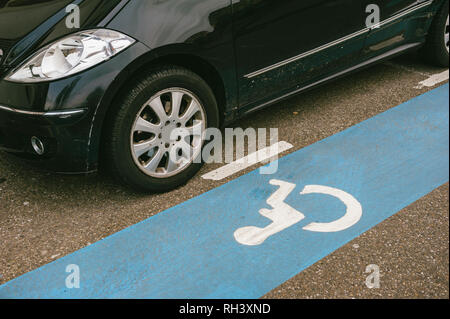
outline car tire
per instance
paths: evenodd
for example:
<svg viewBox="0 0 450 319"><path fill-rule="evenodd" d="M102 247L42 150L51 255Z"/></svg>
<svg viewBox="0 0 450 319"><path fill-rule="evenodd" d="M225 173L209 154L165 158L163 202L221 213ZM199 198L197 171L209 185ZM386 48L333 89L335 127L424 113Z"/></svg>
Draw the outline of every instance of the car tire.
<svg viewBox="0 0 450 319"><path fill-rule="evenodd" d="M430 28L425 45L422 49L422 53L425 59L430 63L437 66L444 67L449 67L449 7L449 2L446 0L444 4L435 17Z"/></svg>
<svg viewBox="0 0 450 319"><path fill-rule="evenodd" d="M198 75L184 68L171 66L152 69L121 92L122 97L115 104L107 122L106 138L103 160L107 162L111 172L120 181L139 191L150 192L166 192L184 184L196 174L203 165L201 154L204 142L203 136L194 135L183 138L191 146L192 152L186 151L186 156L181 149L176 149L175 140L168 141L168 134L178 127L193 131L194 125L204 132L207 127L219 127L219 114L217 102L213 92L206 82ZM176 155L184 160L177 164L169 158ZM140 145L150 146L151 150L142 149ZM196 111L192 118L186 119L191 113Z"/></svg>

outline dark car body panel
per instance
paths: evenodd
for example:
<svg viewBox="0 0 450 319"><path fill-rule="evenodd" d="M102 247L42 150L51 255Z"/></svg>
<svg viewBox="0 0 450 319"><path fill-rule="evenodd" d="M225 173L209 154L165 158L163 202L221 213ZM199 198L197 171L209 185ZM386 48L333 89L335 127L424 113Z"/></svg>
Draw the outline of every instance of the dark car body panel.
<svg viewBox="0 0 450 319"><path fill-rule="evenodd" d="M127 34L147 45L151 50L151 60L163 56L173 56L198 57L213 67L220 74L224 87L226 105L223 112L227 113L237 106L238 101L233 42L232 15L231 0L211 0L207 1L189 0L182 1L176 0L168 0L166 1L131 1L106 27L122 31L126 25ZM130 25L129 18L133 17L134 23Z"/></svg>
<svg viewBox="0 0 450 319"><path fill-rule="evenodd" d="M9 0L0 2L0 24L10 25L14 19L14 10L21 10L40 13L14 33L13 29L0 32L0 48L3 52L0 62L0 148L15 153L27 154L46 168L60 172L87 172L97 169L104 120L118 92L150 65L157 63L167 63L190 67L210 81L219 103L223 124L279 100L403 51L418 46L423 43L433 16L443 1L386 0L239 0L147 0L83 0L65 1L43 0ZM69 3L79 5L81 13L81 30L104 27L124 33L137 41L132 46L111 59L83 72L70 77L43 83L12 83L4 77L37 50L59 38L79 30L67 29L65 22L67 14L65 7ZM382 9L382 21L391 21L378 28L367 28L365 7L370 3L377 3ZM43 156L35 156L28 142L32 136L38 136L48 143L49 151ZM85 112L64 116L45 116L46 112L77 109ZM404 14L424 3L431 4ZM17 5L11 12L11 4Z"/></svg>
<svg viewBox="0 0 450 319"><path fill-rule="evenodd" d="M366 40L363 56L369 58L381 54L406 43L421 42L424 40L432 20L430 19L434 11L432 7L426 7L420 10L414 11L404 16L395 18L403 13L413 9L419 4L426 1L406 0L397 1L381 0L373 1L369 0L365 0L365 3L375 3L379 5L381 10L381 20L386 21L392 19L393 21L371 31Z"/></svg>
<svg viewBox="0 0 450 319"><path fill-rule="evenodd" d="M319 53L282 66L258 76L249 78L245 76L250 73L295 56L303 52L307 52L333 41L358 31L364 28L364 9L358 1L348 0L328 1L330 0L280 1L263 0L259 1L243 0L236 5L235 25L236 51L241 104L245 109L247 105L257 104L277 96L281 90L289 90L298 85L302 85L336 69L338 65L345 65L359 56L364 44L364 34L338 46L331 47ZM318 32L311 32L307 25L314 26ZM355 19L348 20L349 15L353 15ZM339 28L334 27L339 24Z"/></svg>
<svg viewBox="0 0 450 319"><path fill-rule="evenodd" d="M343 42L277 68L255 77L247 78L248 73L283 60L287 56L294 56L293 54L281 56L270 63L264 62L257 65L251 64L251 60L257 58L263 44L263 40L251 46L252 40L246 39L241 45L244 49L240 51L238 34L236 40L237 44L236 48L240 100L239 113L245 114L276 101L281 97L289 96L291 92L297 92L335 74L349 70L354 66L390 51L394 53L396 48L409 43L415 43L419 45L424 42L427 30L431 22L430 16L436 11L438 2L433 6L425 7L379 28L368 30L363 34L354 36ZM378 3L381 7L388 1L357 1L336 0L332 1L310 1L316 5L305 10L313 16L309 19L311 25L320 26L315 33L308 30L282 36L293 26L289 24L279 30L277 34L269 35L269 39L285 38L282 42L295 42L291 37L296 37L300 33L299 39L310 38L310 41L299 46L297 52L303 53L318 47L335 39L366 29L365 22L366 13L365 8L368 3ZM389 15L385 15L386 19L405 11L409 7L411 2L417 3L417 1L399 0ZM345 19L350 16L356 16L355 23L345 23ZM358 9L353 11L348 7L352 5ZM262 31L262 40L267 32ZM293 25L300 23L293 19ZM281 46L277 42L276 49Z"/></svg>
<svg viewBox="0 0 450 319"><path fill-rule="evenodd" d="M64 7L72 2L72 0L50 1L41 1L32 0L28 1L8 1L2 5L0 4L1 9L0 30L0 38L2 39L19 41L20 40L53 16ZM24 23L18 23L20 22L26 22Z"/></svg>
<svg viewBox="0 0 450 319"><path fill-rule="evenodd" d="M80 25L81 29L87 29L101 26L108 22L103 20L108 17L112 10L120 4L122 0L110 0L106 1L100 0L52 0L43 0L39 1L31 0L20 1L20 5L14 6L14 10L11 14L10 7L0 8L0 31L0 39L5 40L9 40L11 49L6 52L3 63L9 66L13 66L20 62L38 48L43 46L63 36L75 31L65 26L65 19L67 15L66 8L67 4L74 4L79 5L80 11Z"/></svg>

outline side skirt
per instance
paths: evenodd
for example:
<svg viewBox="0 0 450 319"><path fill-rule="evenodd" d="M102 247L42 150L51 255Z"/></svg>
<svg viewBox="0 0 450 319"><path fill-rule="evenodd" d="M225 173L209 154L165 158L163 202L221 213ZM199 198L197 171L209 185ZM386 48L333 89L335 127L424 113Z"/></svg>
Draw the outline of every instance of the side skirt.
<svg viewBox="0 0 450 319"><path fill-rule="evenodd" d="M354 66L339 72L315 82L305 86L292 91L277 98L256 106L242 113L237 116L236 120L246 116L252 113L267 107L290 97L317 87L324 84L342 77L354 72L359 71L372 65L383 61L405 52L416 48L422 45L422 42L417 42L403 45L376 57L370 59Z"/></svg>

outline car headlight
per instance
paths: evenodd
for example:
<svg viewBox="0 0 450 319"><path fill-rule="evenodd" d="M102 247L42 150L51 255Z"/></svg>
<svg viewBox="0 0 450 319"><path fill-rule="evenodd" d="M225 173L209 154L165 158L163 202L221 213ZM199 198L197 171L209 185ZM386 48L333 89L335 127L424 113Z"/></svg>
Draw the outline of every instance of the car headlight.
<svg viewBox="0 0 450 319"><path fill-rule="evenodd" d="M45 47L36 53L24 63L10 74L6 79L15 82L38 82L49 81L69 76L80 72L109 59L134 43L135 40L116 31L104 29L95 29L76 33L61 39Z"/></svg>

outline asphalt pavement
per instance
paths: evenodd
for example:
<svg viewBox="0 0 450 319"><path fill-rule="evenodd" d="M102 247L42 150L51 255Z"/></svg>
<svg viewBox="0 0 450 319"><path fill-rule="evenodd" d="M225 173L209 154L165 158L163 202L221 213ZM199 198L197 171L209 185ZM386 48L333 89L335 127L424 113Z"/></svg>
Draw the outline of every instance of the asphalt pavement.
<svg viewBox="0 0 450 319"><path fill-rule="evenodd" d="M185 186L165 194L139 194L116 183L110 176L101 173L85 176L66 176L38 171L9 155L0 152L0 284L5 283L41 266L67 255L148 218L226 183L253 170L258 166L253 166L221 181L204 180L201 176L221 166L217 164L205 165L199 174ZM265 295L267 298L449 298L449 227L448 182L371 229ZM279 141L291 143L294 147L282 155L302 149L390 109L434 88L419 87L419 83L432 75L446 70L425 65L415 54L409 54L364 70L276 104L234 123L232 127L279 128ZM380 288L370 289L366 285L366 266L379 265L381 275Z"/></svg>

